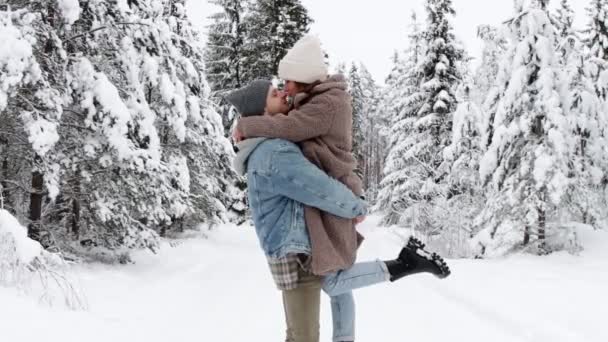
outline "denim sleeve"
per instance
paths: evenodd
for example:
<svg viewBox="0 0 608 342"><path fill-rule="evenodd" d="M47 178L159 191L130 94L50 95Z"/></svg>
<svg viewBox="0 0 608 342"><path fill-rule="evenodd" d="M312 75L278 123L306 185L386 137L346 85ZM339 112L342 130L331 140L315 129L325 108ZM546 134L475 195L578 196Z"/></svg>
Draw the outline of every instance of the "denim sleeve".
<svg viewBox="0 0 608 342"><path fill-rule="evenodd" d="M358 197L343 184L329 176L316 166L306 159L298 147L294 145L293 148L288 148L275 152L273 156L270 175L273 192L310 206L343 218L353 218L367 214L367 203Z"/></svg>

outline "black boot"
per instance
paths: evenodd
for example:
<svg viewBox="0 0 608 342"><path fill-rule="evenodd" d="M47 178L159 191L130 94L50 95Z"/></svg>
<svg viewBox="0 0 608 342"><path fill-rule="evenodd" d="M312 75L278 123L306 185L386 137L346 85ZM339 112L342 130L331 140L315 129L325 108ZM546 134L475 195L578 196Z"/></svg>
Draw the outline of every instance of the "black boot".
<svg viewBox="0 0 608 342"><path fill-rule="evenodd" d="M401 251L398 258L394 260L385 261L391 277L389 281L393 282L406 276L421 273L431 273L441 279L445 278L451 274L451 272L445 261L440 256L435 253L430 253L424 250L424 244L411 236L407 245Z"/></svg>

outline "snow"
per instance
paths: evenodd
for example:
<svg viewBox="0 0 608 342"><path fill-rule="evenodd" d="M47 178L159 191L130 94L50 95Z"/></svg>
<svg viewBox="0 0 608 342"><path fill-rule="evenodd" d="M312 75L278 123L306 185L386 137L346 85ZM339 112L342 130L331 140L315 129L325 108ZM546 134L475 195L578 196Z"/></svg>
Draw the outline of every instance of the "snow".
<svg viewBox="0 0 608 342"><path fill-rule="evenodd" d="M132 154L131 143L127 137L127 125L131 118L131 114L128 108L121 98L118 90L112 83L104 73L96 72L91 62L85 58L81 58L76 65L75 70L75 77L73 82L76 89L80 88L83 92L82 97L81 106L87 109L89 114L86 121L88 125L93 126L95 121L94 117L97 113L96 102L112 118L104 121L104 124L109 143L115 148L120 159L128 159Z"/></svg>
<svg viewBox="0 0 608 342"><path fill-rule="evenodd" d="M7 241L14 246L15 256L17 261L22 264L28 264L37 257L41 255L42 251L41 245L37 242L28 238L27 235L27 229L20 224L17 219L4 209L0 209L0 254L5 258L7 257L3 253L3 249L7 247L6 242Z"/></svg>
<svg viewBox="0 0 608 342"><path fill-rule="evenodd" d="M25 111L21 113L21 118L28 133L28 139L34 149L39 155L43 156L47 154L59 140L59 135L57 131L57 124L46 120L42 118L36 113Z"/></svg>
<svg viewBox="0 0 608 342"><path fill-rule="evenodd" d="M74 24L79 18L81 13L81 9L79 4L79 0L58 0L58 5L63 17L65 22L69 25Z"/></svg>
<svg viewBox="0 0 608 342"><path fill-rule="evenodd" d="M13 24L13 15L18 16L10 12L0 12L0 37L3 47L0 51L0 111L2 111L7 107L10 94L17 87L27 84L34 83L41 78L41 71L39 66L34 57L32 45L36 42L32 32L28 32L33 20L33 16L29 15L24 16L24 25L21 29Z"/></svg>
<svg viewBox="0 0 608 342"><path fill-rule="evenodd" d="M118 8L122 14L123 12L123 14L131 11L131 10L127 1L128 0L117 0L116 3L117 10Z"/></svg>
<svg viewBox="0 0 608 342"><path fill-rule="evenodd" d="M164 73L161 77L160 82L160 90L163 101L174 106L176 111L175 115L169 117L168 120L172 126L180 142L185 141L186 133L186 121L188 117L188 113L186 107L186 93L183 85L184 84L178 81L175 85L168 74Z"/></svg>
<svg viewBox="0 0 608 342"><path fill-rule="evenodd" d="M2 340L9 341L81 342L84 335L90 342L125 341L279 341L284 339L283 312L280 293L275 289L252 227L223 226L207 234L209 239L198 238L183 241L171 248L167 242L157 255L141 253L135 255L136 264L126 266L84 265L73 269L87 295L90 309L86 311L70 311L57 307L45 307L11 289L0 287L0 322L11 322L2 326ZM513 342L599 342L608 340L604 322L608 314L608 297L604 295L608 280L608 232L581 229L579 237L587 248L579 257L560 252L546 257L523 255L497 260L448 260L454 274L444 281L423 274L355 292L358 314L357 340L392 342L478 341ZM379 217L370 217L361 230L367 238L361 249L360 260L393 258L407 237L407 231L376 228ZM329 341L332 333L328 297L322 295L321 341Z"/></svg>

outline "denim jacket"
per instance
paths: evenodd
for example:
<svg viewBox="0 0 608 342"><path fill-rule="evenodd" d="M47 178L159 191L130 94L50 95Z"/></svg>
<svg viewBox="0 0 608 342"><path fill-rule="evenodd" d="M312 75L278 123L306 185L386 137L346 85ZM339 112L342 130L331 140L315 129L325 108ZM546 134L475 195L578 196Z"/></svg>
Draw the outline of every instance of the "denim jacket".
<svg viewBox="0 0 608 342"><path fill-rule="evenodd" d="M236 144L238 151L234 159L233 160L232 165L236 172L241 176L246 176L247 172L247 163L248 159L252 152L256 149L259 144L268 139L261 137L259 138L250 138L242 141Z"/></svg>
<svg viewBox="0 0 608 342"><path fill-rule="evenodd" d="M304 205L308 205L344 218L353 218L367 214L367 203L356 196L343 184L332 178L306 159L297 144L279 139L269 139L260 143L250 154L247 163L247 173L249 189L249 200L258 237L262 248L268 257L279 258L291 253L301 253L310 254L310 241L304 218Z"/></svg>

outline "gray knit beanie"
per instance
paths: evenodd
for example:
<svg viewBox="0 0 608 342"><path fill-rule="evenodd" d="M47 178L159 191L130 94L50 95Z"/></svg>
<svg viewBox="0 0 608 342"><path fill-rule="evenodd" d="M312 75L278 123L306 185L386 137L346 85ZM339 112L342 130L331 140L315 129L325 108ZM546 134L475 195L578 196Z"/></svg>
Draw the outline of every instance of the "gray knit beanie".
<svg viewBox="0 0 608 342"><path fill-rule="evenodd" d="M237 109L243 117L259 115L263 114L265 110L267 96L269 89L272 85L271 81L263 80L255 80L248 85L230 93L224 98Z"/></svg>

